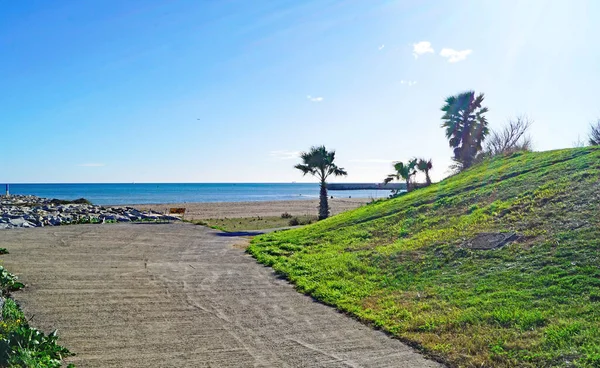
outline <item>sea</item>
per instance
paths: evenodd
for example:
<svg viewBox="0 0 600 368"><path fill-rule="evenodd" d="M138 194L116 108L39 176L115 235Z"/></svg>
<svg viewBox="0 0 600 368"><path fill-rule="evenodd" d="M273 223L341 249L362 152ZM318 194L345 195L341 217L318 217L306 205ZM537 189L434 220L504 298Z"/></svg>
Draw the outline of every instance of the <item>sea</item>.
<svg viewBox="0 0 600 368"><path fill-rule="evenodd" d="M151 204L172 203L217 202L266 201L301 200L319 198L319 185L307 183L145 183L91 184L9 184L10 194L33 195L41 197L72 200L84 197L96 205ZM329 190L329 196L336 198L371 198L375 199L386 197L390 194L390 190L353 190L333 191ZM0 193L4 194L4 184L0 188Z"/></svg>

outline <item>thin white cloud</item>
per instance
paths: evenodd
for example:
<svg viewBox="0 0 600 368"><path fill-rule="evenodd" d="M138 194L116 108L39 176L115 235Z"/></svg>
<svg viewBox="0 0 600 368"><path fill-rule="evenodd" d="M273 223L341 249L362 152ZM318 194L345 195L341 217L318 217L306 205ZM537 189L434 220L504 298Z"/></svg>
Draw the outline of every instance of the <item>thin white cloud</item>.
<svg viewBox="0 0 600 368"><path fill-rule="evenodd" d="M440 57L441 56L448 59L448 62L453 63L461 61L466 59L467 56L472 53L471 49L460 50L456 50L448 48L443 48L440 53Z"/></svg>
<svg viewBox="0 0 600 368"><path fill-rule="evenodd" d="M107 166L103 163L82 163L84 164L79 164L76 166L83 167L102 167Z"/></svg>
<svg viewBox="0 0 600 368"><path fill-rule="evenodd" d="M434 49L432 47L430 42L426 41L422 41L417 43L413 44L413 55L416 59L421 55L428 53L434 53Z"/></svg>
<svg viewBox="0 0 600 368"><path fill-rule="evenodd" d="M379 52L380 51L384 49L385 45L383 43L382 45L378 47Z"/></svg>
<svg viewBox="0 0 600 368"><path fill-rule="evenodd" d="M325 99L322 97L312 97L311 95L307 95L307 99L312 102L321 102Z"/></svg>
<svg viewBox="0 0 600 368"><path fill-rule="evenodd" d="M269 154L271 157L283 160L294 159L298 158L301 152L299 151L279 150L274 150L276 151L271 151Z"/></svg>
<svg viewBox="0 0 600 368"><path fill-rule="evenodd" d="M410 87L418 83L416 82L418 81L402 80L401 80L400 84L405 84L409 86Z"/></svg>
<svg viewBox="0 0 600 368"><path fill-rule="evenodd" d="M389 164L396 160L388 159L352 159L348 161L354 163L384 163Z"/></svg>

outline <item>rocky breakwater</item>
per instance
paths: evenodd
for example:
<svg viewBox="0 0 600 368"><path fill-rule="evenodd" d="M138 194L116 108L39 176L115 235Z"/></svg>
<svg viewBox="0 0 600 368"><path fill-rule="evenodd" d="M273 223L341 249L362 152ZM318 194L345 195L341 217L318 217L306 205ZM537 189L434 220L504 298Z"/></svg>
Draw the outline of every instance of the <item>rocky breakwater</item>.
<svg viewBox="0 0 600 368"><path fill-rule="evenodd" d="M126 222L139 221L176 221L181 219L177 217L166 215L153 211L140 211L131 207L106 207L94 205L84 200L66 201L36 197L36 196L13 195L9 196L0 196L0 229L27 228L73 224Z"/></svg>

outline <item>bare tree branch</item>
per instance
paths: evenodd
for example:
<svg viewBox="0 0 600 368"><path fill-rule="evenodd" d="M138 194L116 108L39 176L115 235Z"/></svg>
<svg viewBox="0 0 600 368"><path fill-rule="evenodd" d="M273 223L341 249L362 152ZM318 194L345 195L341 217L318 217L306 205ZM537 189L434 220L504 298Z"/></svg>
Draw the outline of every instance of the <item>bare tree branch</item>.
<svg viewBox="0 0 600 368"><path fill-rule="evenodd" d="M489 137L486 141L484 155L489 157L520 151L530 151L532 148L532 144L531 137L525 135L533 123L534 122L525 116L518 116L517 118L509 120L508 124L501 131L492 131Z"/></svg>
<svg viewBox="0 0 600 368"><path fill-rule="evenodd" d="M598 119L595 125L591 123L590 129L589 140L589 144L592 145L600 145L600 119Z"/></svg>

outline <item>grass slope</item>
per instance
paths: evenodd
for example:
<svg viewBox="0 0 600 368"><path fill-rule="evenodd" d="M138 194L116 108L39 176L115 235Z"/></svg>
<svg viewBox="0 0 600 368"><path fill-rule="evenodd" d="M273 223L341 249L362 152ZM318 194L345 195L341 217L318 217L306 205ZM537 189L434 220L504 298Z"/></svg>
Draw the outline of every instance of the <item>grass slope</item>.
<svg viewBox="0 0 600 368"><path fill-rule="evenodd" d="M441 182L394 199L377 202L300 229L268 234L255 238L248 250L256 259L288 277L299 290L392 334L453 366L480 367L600 366L600 149L583 148L534 153L520 153L493 159ZM488 251L464 249L461 245L477 233L515 231L521 236L517 241L500 249Z"/></svg>

